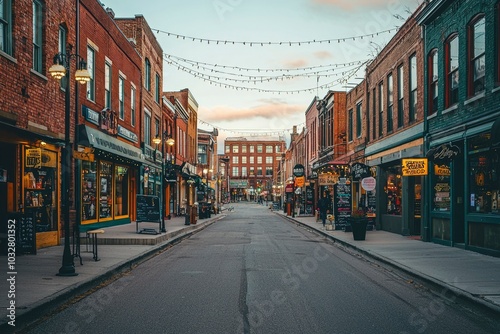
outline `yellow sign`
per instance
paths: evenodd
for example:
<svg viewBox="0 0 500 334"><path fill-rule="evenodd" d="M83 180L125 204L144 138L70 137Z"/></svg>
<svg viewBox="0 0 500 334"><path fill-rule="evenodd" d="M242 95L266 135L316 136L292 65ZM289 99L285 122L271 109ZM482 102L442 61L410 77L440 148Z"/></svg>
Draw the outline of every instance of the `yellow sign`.
<svg viewBox="0 0 500 334"><path fill-rule="evenodd" d="M434 174L438 176L449 176L451 175L451 171L449 166L443 165L440 166L436 165L434 167Z"/></svg>
<svg viewBox="0 0 500 334"><path fill-rule="evenodd" d="M428 173L428 162L427 158L422 158L420 159L402 159L402 175L405 176L416 176L427 175Z"/></svg>
<svg viewBox="0 0 500 334"><path fill-rule="evenodd" d="M305 182L305 177L303 176L299 177L296 177L295 180L295 187L299 187L299 188L304 186Z"/></svg>
<svg viewBox="0 0 500 334"><path fill-rule="evenodd" d="M75 159L89 161L95 161L95 158L93 153L89 153L84 151L83 152L77 151L73 151L73 156Z"/></svg>
<svg viewBox="0 0 500 334"><path fill-rule="evenodd" d="M41 149L39 148L35 148L33 149L26 149L25 166L25 167L30 168L40 168L41 166L42 160L42 156Z"/></svg>
<svg viewBox="0 0 500 334"><path fill-rule="evenodd" d="M333 185L338 182L338 175L336 175L328 173L323 173L318 175L318 184L321 185Z"/></svg>

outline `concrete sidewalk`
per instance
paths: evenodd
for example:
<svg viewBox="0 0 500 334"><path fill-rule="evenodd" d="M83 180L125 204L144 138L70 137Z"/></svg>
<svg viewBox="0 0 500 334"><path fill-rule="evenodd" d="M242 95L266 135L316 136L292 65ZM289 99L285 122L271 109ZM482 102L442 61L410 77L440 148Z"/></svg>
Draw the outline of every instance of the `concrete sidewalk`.
<svg viewBox="0 0 500 334"><path fill-rule="evenodd" d="M338 230L334 231L324 230L321 222L317 222L315 217L296 217L292 218L279 211L274 212L294 222L313 229L343 245L354 249L371 257L394 266L416 277L441 287L448 297L453 296L465 298L500 313L500 258L484 255L463 249L426 242L381 230L367 231L366 240L360 241L353 240L352 233Z"/></svg>
<svg viewBox="0 0 500 334"><path fill-rule="evenodd" d="M98 248L100 261L94 261L92 251L87 252L85 244L81 245L82 266L78 258L74 259L77 276L61 277L56 275L62 264L63 245L40 249L36 255L18 255L15 260L15 298L7 297L12 286L7 280L10 276L6 256L0 256L0 260L4 269L4 278L0 279L0 333L12 332L12 327L7 325L10 301L15 300L15 311L17 328L42 314L47 314L64 302L74 296L85 292L117 274L126 270L154 255L166 247L226 216L227 211L209 218L199 220L193 225L185 225L185 217L176 217L166 221L166 233L154 235L136 233L136 223L105 228L105 233L98 236ZM383 231L367 231L367 236L365 241L354 241L350 232L324 230L321 223L317 222L314 217L288 217L281 211L274 212L281 217L311 229L347 247L394 266L440 287L447 297L457 297L466 298L500 313L500 259L465 250L422 241ZM240 203L233 206L254 205L251 203ZM268 207L255 205L263 210L269 210ZM140 228L154 227L141 224Z"/></svg>

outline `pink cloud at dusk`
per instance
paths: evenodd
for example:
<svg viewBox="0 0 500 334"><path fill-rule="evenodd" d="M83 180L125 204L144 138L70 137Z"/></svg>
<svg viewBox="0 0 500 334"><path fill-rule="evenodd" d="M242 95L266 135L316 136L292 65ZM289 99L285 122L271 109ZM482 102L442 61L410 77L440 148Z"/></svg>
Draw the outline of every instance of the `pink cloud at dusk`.
<svg viewBox="0 0 500 334"><path fill-rule="evenodd" d="M217 106L210 108L204 108L200 106L200 110L198 112L198 117L203 120L211 123L224 122L235 122L243 120L249 121L250 120L265 119L269 120L279 118L284 118L305 112L305 105L292 105L281 102L271 102L269 103L265 103L255 107L247 108L234 108L227 106Z"/></svg>

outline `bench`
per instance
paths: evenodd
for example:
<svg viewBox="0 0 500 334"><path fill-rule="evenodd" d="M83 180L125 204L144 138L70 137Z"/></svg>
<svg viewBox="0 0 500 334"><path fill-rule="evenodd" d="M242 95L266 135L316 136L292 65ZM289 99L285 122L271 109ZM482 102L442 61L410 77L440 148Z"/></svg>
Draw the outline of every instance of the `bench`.
<svg viewBox="0 0 500 334"><path fill-rule="evenodd" d="M98 254L98 244L97 240L98 234L103 234L105 230L101 229L96 229L98 230L90 230L86 232L87 240L87 246L88 248L89 239L91 240L92 246L93 258L95 261L99 261Z"/></svg>

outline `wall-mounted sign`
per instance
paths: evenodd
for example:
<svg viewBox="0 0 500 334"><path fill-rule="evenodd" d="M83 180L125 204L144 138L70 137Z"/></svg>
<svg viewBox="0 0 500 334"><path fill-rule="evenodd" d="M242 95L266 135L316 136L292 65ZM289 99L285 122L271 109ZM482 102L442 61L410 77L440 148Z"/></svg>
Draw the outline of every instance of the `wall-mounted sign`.
<svg viewBox="0 0 500 334"><path fill-rule="evenodd" d="M334 185L338 180L338 175L336 175L328 173L323 173L318 176L318 184L323 186L326 185Z"/></svg>
<svg viewBox="0 0 500 334"><path fill-rule="evenodd" d="M295 187L303 187L305 184L305 177L303 176L299 177L296 177L295 180Z"/></svg>
<svg viewBox="0 0 500 334"><path fill-rule="evenodd" d="M405 176L414 176L427 175L428 173L428 162L427 158L420 158L418 159L402 159L402 175Z"/></svg>
<svg viewBox="0 0 500 334"><path fill-rule="evenodd" d="M360 163L355 163L350 167L352 177L354 181L357 181L363 179L363 178L371 176L370 171L370 167L364 164Z"/></svg>
<svg viewBox="0 0 500 334"><path fill-rule="evenodd" d="M94 154L86 151L73 151L73 156L75 159L87 161L95 161L95 157Z"/></svg>
<svg viewBox="0 0 500 334"><path fill-rule="evenodd" d="M451 171L449 166L445 165L435 165L434 168L434 174L438 176L451 176Z"/></svg>
<svg viewBox="0 0 500 334"><path fill-rule="evenodd" d="M436 163L441 162L447 162L452 160L457 156L459 155L461 151L459 147L450 143L446 144L443 144L437 147L431 149L427 154L427 158Z"/></svg>

